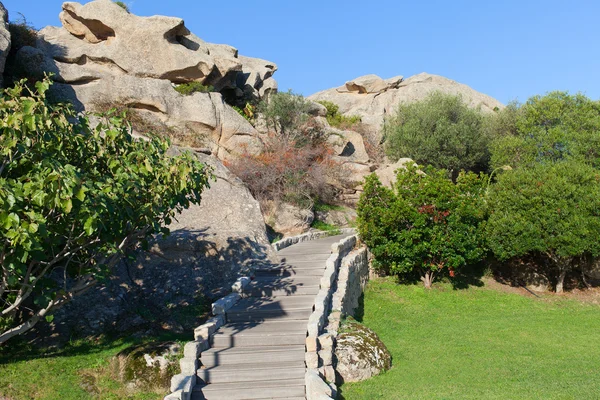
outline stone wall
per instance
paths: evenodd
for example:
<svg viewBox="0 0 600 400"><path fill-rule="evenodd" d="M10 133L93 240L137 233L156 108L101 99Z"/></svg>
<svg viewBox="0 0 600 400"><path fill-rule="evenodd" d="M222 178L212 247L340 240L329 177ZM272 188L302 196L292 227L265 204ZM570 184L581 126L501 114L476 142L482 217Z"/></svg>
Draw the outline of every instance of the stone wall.
<svg viewBox="0 0 600 400"><path fill-rule="evenodd" d="M368 249L364 247L350 253L343 259L338 276L337 289L333 296L332 309L334 310L341 311L341 316L355 316L355 312L359 306L359 300L369 279L369 270Z"/></svg>
<svg viewBox="0 0 600 400"><path fill-rule="evenodd" d="M336 374L333 361L337 336L341 320L345 316L354 314L359 306L359 300L369 279L369 262L368 251L365 246L353 250L357 243L357 236L352 236L334 245L334 252L330 258L323 278L321 282L321 291L316 299L314 312L309 321L308 335L306 343L306 360L307 370L305 378L307 400L328 399L333 399L337 397Z"/></svg>

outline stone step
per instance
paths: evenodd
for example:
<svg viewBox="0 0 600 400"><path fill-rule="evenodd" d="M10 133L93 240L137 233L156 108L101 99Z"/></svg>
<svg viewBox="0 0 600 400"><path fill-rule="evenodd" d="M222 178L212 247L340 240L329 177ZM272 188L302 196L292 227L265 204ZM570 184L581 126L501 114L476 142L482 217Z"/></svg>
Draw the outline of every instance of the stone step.
<svg viewBox="0 0 600 400"><path fill-rule="evenodd" d="M236 347L225 349L220 349L212 348L202 353L200 357L201 364L206 367L211 367L236 364L238 365L245 364L254 365L286 362L303 361L305 356L305 346L304 345L274 346Z"/></svg>
<svg viewBox="0 0 600 400"><path fill-rule="evenodd" d="M268 268L255 269L255 276L266 276L289 277L296 277L315 276L322 277L324 273L325 268L324 264L315 266L307 267L287 266Z"/></svg>
<svg viewBox="0 0 600 400"><path fill-rule="evenodd" d="M234 333L239 332L276 332L289 333L287 332L295 333L306 330L308 320L297 320L292 321L273 321L262 323L245 323L227 324L220 328L219 332L230 332Z"/></svg>
<svg viewBox="0 0 600 400"><path fill-rule="evenodd" d="M300 309L286 309L288 310L278 309L255 310L249 311L228 311L226 317L228 322L236 323L241 322L264 322L274 320L303 320L309 318L313 310L309 308L302 308Z"/></svg>
<svg viewBox="0 0 600 400"><path fill-rule="evenodd" d="M192 400L252 400L275 399L285 399L290 400L305 399L304 376L302 379L284 380L272 380L256 382L249 384L246 382L222 384L199 385L195 386L192 395Z"/></svg>
<svg viewBox="0 0 600 400"><path fill-rule="evenodd" d="M273 346L300 345L304 344L306 339L306 328L303 332L301 329L298 333L286 332L261 332L247 333L242 331L237 333L225 332L220 331L214 334L211 338L211 347L218 349L221 348L242 347L255 346Z"/></svg>
<svg viewBox="0 0 600 400"><path fill-rule="evenodd" d="M287 309L310 308L314 303L315 298L311 295L295 295L293 296L284 296L262 297L254 297L241 299L237 304L230 309L230 311L251 311L269 309Z"/></svg>
<svg viewBox="0 0 600 400"><path fill-rule="evenodd" d="M267 286L274 286L280 288L288 288L291 290L300 286L313 285L318 285L320 282L320 276L307 276L285 277L263 276L257 276L252 280L251 284Z"/></svg>
<svg viewBox="0 0 600 400"><path fill-rule="evenodd" d="M201 383L211 384L241 382L252 382L254 383L271 379L283 380L303 378L305 374L305 368L304 359L299 361L275 363L271 364L255 365L239 364L241 365L221 365L210 368L205 368L198 370L197 375Z"/></svg>
<svg viewBox="0 0 600 400"><path fill-rule="evenodd" d="M314 296L318 293L320 288L318 283L311 285L290 285L293 287L288 287L280 285L261 285L263 284L252 282L245 290L245 295L253 297L276 296L312 295Z"/></svg>

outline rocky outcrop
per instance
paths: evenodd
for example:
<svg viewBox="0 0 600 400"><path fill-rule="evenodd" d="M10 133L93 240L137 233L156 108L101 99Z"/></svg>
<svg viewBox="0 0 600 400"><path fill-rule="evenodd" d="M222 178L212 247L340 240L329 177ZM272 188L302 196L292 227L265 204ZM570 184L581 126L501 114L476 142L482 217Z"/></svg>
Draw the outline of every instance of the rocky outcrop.
<svg viewBox="0 0 600 400"><path fill-rule="evenodd" d="M64 3L60 18L63 27L46 27L40 31L36 47L24 47L17 53L16 63L29 76L42 77L44 72L53 72L55 82L54 93L59 99L72 101L79 110L99 110L107 106L131 109L143 123L144 130L167 131L173 140L182 144L207 148L223 160L233 153L245 151L255 153L263 149L260 133L223 100L223 96L231 103L264 96L277 87L272 75L277 69L276 65L264 60L239 56L237 49L230 46L206 43L188 30L182 19L162 16L141 17L131 14L110 0L95 0L83 5L72 2ZM185 96L177 92L173 86L194 82L213 87L214 92Z"/></svg>
<svg viewBox="0 0 600 400"><path fill-rule="evenodd" d="M133 254L134 258L125 259L115 270L109 281L75 299L72 303L57 311L51 328L63 333L67 339L74 332L87 336L103 332L144 332L148 329L154 331L162 329L177 332L194 329L205 311L203 306L212 292L225 286L229 288L239 275L254 267L270 262L272 251L259 205L242 182L226 169L220 161L213 157L196 153L199 160L213 167L216 181L211 182L211 187L203 192L201 204L184 210L169 227L172 234L166 237L158 236L148 250ZM181 151L175 147L173 154ZM39 338L51 336L39 334ZM40 329L47 329L40 324Z"/></svg>
<svg viewBox="0 0 600 400"><path fill-rule="evenodd" d="M347 321L342 332L338 334L335 351L335 369L339 377L342 382L356 382L368 379L382 372L391 368L391 355L385 345L379 338L377 334L362 324Z"/></svg>
<svg viewBox="0 0 600 400"><path fill-rule="evenodd" d="M491 97L478 92L465 85L440 76L422 73L405 80L400 76L384 80L375 75L367 75L346 83L344 86L323 91L308 97L308 99L315 101L330 101L338 105L340 113L347 115L359 115L363 123L379 130L386 116L394 112L399 104L405 102L415 102L423 99L432 92L439 91L462 96L465 101L472 107L481 107L482 111L487 112L504 107L501 103Z"/></svg>
<svg viewBox="0 0 600 400"><path fill-rule="evenodd" d="M8 12L2 3L0 1L0 87L3 87L3 80L2 75L4 71L5 66L7 57L10 50L11 44L11 36L8 27Z"/></svg>
<svg viewBox="0 0 600 400"><path fill-rule="evenodd" d="M314 220L314 215L313 210L288 203L277 203L272 202L266 205L265 219L276 233L281 234L285 237L301 234L309 230Z"/></svg>

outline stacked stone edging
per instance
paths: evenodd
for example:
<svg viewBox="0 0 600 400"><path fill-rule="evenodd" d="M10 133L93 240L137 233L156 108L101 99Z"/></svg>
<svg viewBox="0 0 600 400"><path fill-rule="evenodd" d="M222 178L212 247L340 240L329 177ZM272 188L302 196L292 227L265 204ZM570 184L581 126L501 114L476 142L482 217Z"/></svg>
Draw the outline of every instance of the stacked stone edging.
<svg viewBox="0 0 600 400"><path fill-rule="evenodd" d="M337 388L335 384L335 371L333 367L333 354L335 335L325 330L332 303L332 299L335 289L338 272L343 259L356 246L358 236L354 235L344 239L332 246L332 253L326 263L326 268L320 284L320 290L315 299L314 311L309 318L307 329L306 350L305 358L307 370L305 377L307 400L319 400L336 398Z"/></svg>
<svg viewBox="0 0 600 400"><path fill-rule="evenodd" d="M326 237L330 236L343 235L352 235L356 233L356 229L352 228L344 228L337 231L330 232L328 231L312 231L301 235L284 238L279 241L272 244L272 247L277 251L281 250L292 245L302 242L312 240L317 240Z"/></svg>
<svg viewBox="0 0 600 400"><path fill-rule="evenodd" d="M339 261L335 263L339 268L332 274L327 268L322 283L333 283L326 287L322 286L322 290L327 290L331 299L331 307L321 312L321 297L317 296L319 306L315 305L315 311L318 315L318 323L326 321L327 325L323 327L319 324L317 337L311 336L310 327L306 345L307 351L306 356L307 372L305 377L307 400L336 399L337 391L335 384L335 371L333 364L336 338L342 318L347 315L353 315L359 305L359 300L369 279L369 264L368 249L364 246L355 250L351 250L356 244L356 235L337 244L342 251L336 256L335 251L330 259L334 258Z"/></svg>
<svg viewBox="0 0 600 400"><path fill-rule="evenodd" d="M249 277L239 277L231 287L231 293L213 302L211 306L213 317L194 329L194 341L188 342L184 347L184 356L180 361L180 365L181 373L172 377L170 389L172 393L166 396L163 400L190 400L193 389L196 384L199 361L202 352L210 349L210 336L214 334L226 322L225 313L239 301L245 288L251 281Z"/></svg>

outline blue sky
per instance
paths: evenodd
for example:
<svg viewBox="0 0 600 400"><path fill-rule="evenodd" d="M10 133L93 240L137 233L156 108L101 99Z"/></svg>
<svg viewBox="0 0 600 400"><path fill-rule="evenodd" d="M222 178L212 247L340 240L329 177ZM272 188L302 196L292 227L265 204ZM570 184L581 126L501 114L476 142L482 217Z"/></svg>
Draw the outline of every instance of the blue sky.
<svg viewBox="0 0 600 400"><path fill-rule="evenodd" d="M162 0L125 0L134 14L147 16L157 14L183 17L189 29L206 41L229 44L239 49L240 54L267 59L278 64L279 70L276 74L280 89L308 95L321 90L341 85L346 81L364 74L374 73L386 78L398 75L408 76L421 72L438 74L468 85L505 103L511 100L525 101L529 96L555 90L566 90L583 93L594 99L600 99L600 0L519 0L474 1L468 0L443 1L439 0L405 1L379 0L365 1L345 0L251 0L239 1ZM20 11L35 28L59 24L60 0L3 0L12 20L17 19Z"/></svg>

